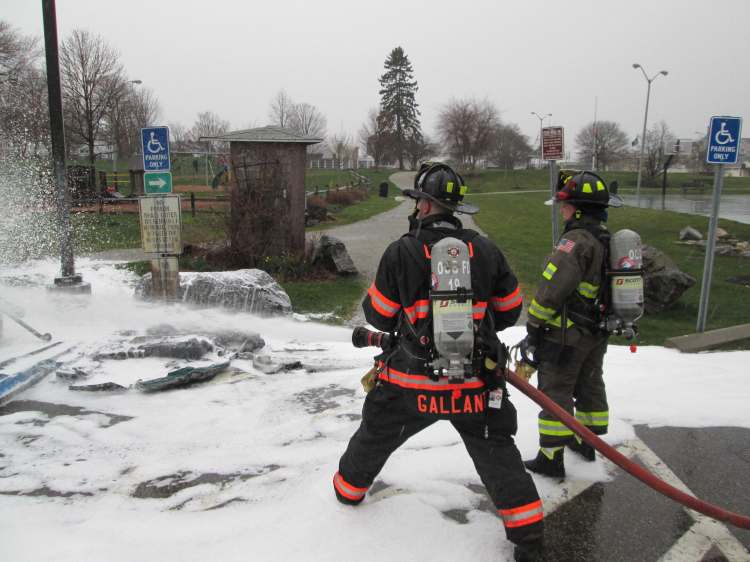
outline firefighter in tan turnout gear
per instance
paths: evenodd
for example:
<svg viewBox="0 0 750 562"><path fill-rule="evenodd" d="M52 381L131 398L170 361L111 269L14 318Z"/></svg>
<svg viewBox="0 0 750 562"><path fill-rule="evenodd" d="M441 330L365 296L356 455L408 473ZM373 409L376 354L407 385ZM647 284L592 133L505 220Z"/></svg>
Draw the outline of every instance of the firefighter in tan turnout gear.
<svg viewBox="0 0 750 562"><path fill-rule="evenodd" d="M351 438L332 483L338 501L351 506L361 503L391 453L414 435L439 420L449 420L459 434L504 525L507 538L515 544L515 560L528 562L540 560L543 536L543 507L531 477L525 470L513 437L517 428L516 410L509 399L502 370L494 367L505 362L504 350L495 333L516 323L523 303L518 283L499 248L478 233L465 229L453 213L473 214L479 210L462 202L466 189L461 176L445 164L425 164L417 173L413 189L403 192L417 201L409 232L386 249L363 305L365 316L374 327L390 334L383 353L377 357L376 383L365 399L360 427ZM444 336L469 339L467 360L457 371L442 367L444 358L438 348ZM453 273L457 276L463 271L470 275L470 287L452 282L444 291L440 275L441 258L436 257L443 251L450 256L466 255ZM444 306L464 306L467 323L442 333L438 327ZM464 294L451 299L446 293Z"/></svg>
<svg viewBox="0 0 750 562"><path fill-rule="evenodd" d="M537 291L528 308L527 337L523 344L538 365L538 388L597 435L607 434L609 414L602 367L609 334L600 327L605 268L609 243L609 233L605 224L608 206L621 206L621 199L611 194L602 178L591 172L573 173L562 171L555 199L560 205L560 211L565 224L563 233L542 272ZM526 467L533 472L553 477L565 477L564 452L566 446L588 461L595 461L595 450L581 440L573 432L547 412L542 410L538 418L540 448L536 458L525 462Z"/></svg>

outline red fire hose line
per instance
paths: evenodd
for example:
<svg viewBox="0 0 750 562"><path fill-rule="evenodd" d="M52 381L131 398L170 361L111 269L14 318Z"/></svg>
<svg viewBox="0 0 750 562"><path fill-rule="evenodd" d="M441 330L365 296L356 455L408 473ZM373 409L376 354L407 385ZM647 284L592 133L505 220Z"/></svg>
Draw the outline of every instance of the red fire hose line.
<svg viewBox="0 0 750 562"><path fill-rule="evenodd" d="M750 517L739 514L726 510L685 493L668 484L628 458L602 440L549 398L511 370L506 369L506 380L576 433L587 443L593 447L606 457L629 473L660 493L692 509L717 520L731 524L744 529L750 529Z"/></svg>

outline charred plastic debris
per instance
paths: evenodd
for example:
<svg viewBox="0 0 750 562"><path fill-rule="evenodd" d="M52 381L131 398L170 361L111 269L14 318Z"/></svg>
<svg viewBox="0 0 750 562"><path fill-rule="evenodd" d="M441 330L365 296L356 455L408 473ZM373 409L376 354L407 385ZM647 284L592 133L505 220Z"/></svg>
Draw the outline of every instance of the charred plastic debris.
<svg viewBox="0 0 750 562"><path fill-rule="evenodd" d="M306 365L298 359L279 358L266 353L257 353L267 345L262 337L254 332L224 332L207 335L197 335L193 333L181 333L170 326L158 326L147 331L145 335L138 335L132 332L122 332L119 340L110 343L93 354L79 353L79 357L56 371L56 379L69 385L68 390L87 392L124 392L132 390L148 393L184 387L209 381L221 374L226 374L229 381L244 378L249 374L232 366L234 360L251 361L254 369L264 374L271 374L302 369L312 371L319 370L313 365ZM167 363L167 368L172 368L165 375L147 379L140 379L128 386L112 381L86 384L86 380L91 378L104 361L135 361L146 358L173 359ZM285 351L297 351L293 346ZM189 365L198 361L201 365Z"/></svg>

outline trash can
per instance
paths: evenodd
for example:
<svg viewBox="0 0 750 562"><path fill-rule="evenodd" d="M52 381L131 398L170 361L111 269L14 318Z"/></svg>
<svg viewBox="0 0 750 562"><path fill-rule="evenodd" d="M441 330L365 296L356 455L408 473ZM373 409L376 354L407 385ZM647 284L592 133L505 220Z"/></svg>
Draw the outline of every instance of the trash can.
<svg viewBox="0 0 750 562"><path fill-rule="evenodd" d="M384 198L389 196L388 195L389 185L387 181L383 181L379 186L379 196Z"/></svg>

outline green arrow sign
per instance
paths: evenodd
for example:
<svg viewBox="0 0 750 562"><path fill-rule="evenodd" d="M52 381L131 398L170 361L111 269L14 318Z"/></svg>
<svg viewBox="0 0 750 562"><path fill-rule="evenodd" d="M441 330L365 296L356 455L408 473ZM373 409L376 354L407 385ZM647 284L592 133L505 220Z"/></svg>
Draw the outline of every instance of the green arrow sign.
<svg viewBox="0 0 750 562"><path fill-rule="evenodd" d="M146 194L155 194L172 193L172 177L171 172L146 172L144 175L144 190Z"/></svg>

